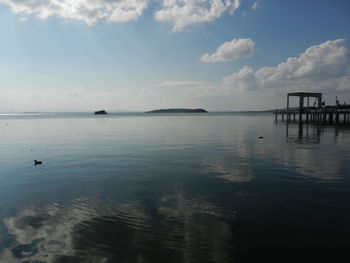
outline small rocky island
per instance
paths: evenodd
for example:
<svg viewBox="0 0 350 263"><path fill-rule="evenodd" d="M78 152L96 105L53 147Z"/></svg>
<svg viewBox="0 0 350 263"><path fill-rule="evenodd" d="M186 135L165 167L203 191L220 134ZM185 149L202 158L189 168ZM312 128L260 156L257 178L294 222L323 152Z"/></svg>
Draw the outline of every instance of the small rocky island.
<svg viewBox="0 0 350 263"><path fill-rule="evenodd" d="M196 109L178 108L171 108L169 109L159 109L145 112L148 113L207 113L209 112L203 109Z"/></svg>
<svg viewBox="0 0 350 263"><path fill-rule="evenodd" d="M108 113L104 110L98 110L100 111L95 111L94 114L97 115L105 115Z"/></svg>

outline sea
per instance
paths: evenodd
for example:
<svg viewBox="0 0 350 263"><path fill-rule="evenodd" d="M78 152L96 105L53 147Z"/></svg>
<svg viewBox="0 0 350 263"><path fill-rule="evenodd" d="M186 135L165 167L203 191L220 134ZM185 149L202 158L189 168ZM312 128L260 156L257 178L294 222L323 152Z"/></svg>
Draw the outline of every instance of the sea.
<svg viewBox="0 0 350 263"><path fill-rule="evenodd" d="M90 113L54 113L0 114L0 262L46 263L187 262L348 262L350 239L350 127L276 121L271 113L216 113L157 114L135 113L113 113L106 115L94 115ZM42 163L35 165L34 159Z"/></svg>

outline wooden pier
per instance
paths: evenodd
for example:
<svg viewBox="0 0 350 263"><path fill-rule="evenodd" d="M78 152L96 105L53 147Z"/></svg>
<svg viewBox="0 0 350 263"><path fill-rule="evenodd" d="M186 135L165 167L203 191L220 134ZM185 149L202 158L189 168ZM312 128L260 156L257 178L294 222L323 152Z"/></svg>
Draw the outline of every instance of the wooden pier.
<svg viewBox="0 0 350 263"><path fill-rule="evenodd" d="M275 120L278 121L279 116L282 121L286 121L288 122L293 121L317 123L329 124L342 125L350 125L350 105L323 106L322 105L322 93L298 92L296 93L287 93L287 108L282 110L277 110L274 112L275 116ZM299 107L290 109L289 104L289 96L295 96L299 97ZM309 106L309 100L310 96L316 98L317 106ZM307 98L307 104L305 107L304 104L305 98Z"/></svg>

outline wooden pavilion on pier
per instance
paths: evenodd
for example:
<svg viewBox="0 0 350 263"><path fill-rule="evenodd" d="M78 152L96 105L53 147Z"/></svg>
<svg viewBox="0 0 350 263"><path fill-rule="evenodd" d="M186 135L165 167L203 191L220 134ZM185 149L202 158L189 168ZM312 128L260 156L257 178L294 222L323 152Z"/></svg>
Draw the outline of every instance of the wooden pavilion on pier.
<svg viewBox="0 0 350 263"><path fill-rule="evenodd" d="M322 123L335 124L343 124L350 125L350 105L341 105L337 102L336 106L325 106L322 100L322 93L302 92L296 92L292 93L287 93L287 105L286 109L278 110L274 111L276 122L280 115L283 122L286 119L288 121L301 121ZM290 97L299 97L299 106L290 108ZM315 98L315 103L310 107L310 98ZM306 100L306 106L305 103L305 98Z"/></svg>

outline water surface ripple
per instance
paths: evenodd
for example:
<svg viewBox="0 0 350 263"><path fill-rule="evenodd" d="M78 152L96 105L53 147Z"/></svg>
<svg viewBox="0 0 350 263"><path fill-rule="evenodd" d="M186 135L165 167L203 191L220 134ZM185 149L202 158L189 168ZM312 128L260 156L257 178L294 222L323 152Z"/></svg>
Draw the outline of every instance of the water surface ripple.
<svg viewBox="0 0 350 263"><path fill-rule="evenodd" d="M350 233L348 225L350 218L350 131L347 127L318 126L294 123L275 123L269 114L210 113L206 114L111 114L103 117L86 114L0 115L0 242L0 262L42 263L83 262L256 262L264 260L271 262L312 262L325 260L336 262L346 255ZM42 160L42 165L34 166L33 159Z"/></svg>

